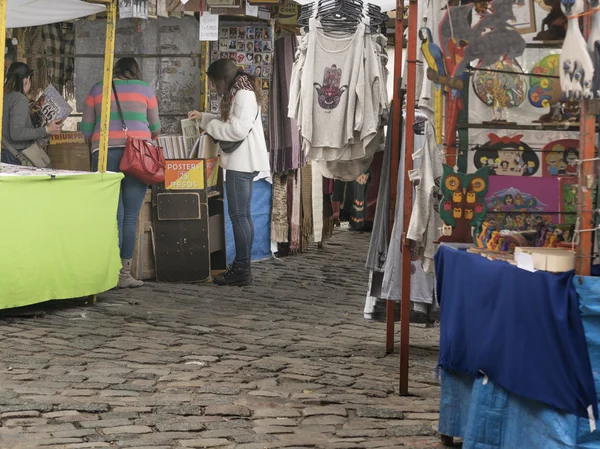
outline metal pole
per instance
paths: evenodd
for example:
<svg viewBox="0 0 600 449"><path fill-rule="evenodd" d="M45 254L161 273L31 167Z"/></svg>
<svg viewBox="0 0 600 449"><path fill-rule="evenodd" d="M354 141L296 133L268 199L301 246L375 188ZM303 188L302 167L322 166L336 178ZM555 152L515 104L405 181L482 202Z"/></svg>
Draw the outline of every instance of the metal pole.
<svg viewBox="0 0 600 449"><path fill-rule="evenodd" d="M6 16L7 4L8 0L0 0L0 48L6 48ZM2 57L0 63L0 69L3 76L3 81L5 76L5 59L6 58ZM0 111L3 111L4 89L0 87ZM2 120L0 120L0 137L2 134ZM1 156L1 145L0 147L0 158Z"/></svg>
<svg viewBox="0 0 600 449"><path fill-rule="evenodd" d="M595 161L589 161L595 158L595 116L590 113L590 100L583 100L581 104L580 135L580 140L579 159L585 161L580 164L579 171L578 201L577 208L577 215L579 219L580 229L585 230L594 228L593 204L592 199ZM583 276L590 276L591 272L591 263L592 245L594 234L593 232L583 232L579 234L579 241L576 252L576 274ZM584 36L589 36L591 24L589 15L584 18ZM586 10L589 6L586 2Z"/></svg>
<svg viewBox="0 0 600 449"><path fill-rule="evenodd" d="M404 187L403 219L406 230L410 221L412 208L412 184L407 173L413 168L412 157L414 149L414 136L413 127L415 120L416 96L416 71L418 20L417 21L418 7L417 0L409 0L409 10L407 66L406 133ZM400 395L408 395L408 388L409 352L410 319L410 302L411 250L411 243L404 230L402 242L402 268L401 301L400 353L400 368L399 389Z"/></svg>
<svg viewBox="0 0 600 449"><path fill-rule="evenodd" d="M101 121L99 149L98 171L105 174L107 167L108 145L109 137L110 119L112 96L112 87L114 60L115 37L116 31L116 18L117 8L116 3L114 0L106 5L107 18L106 27L105 55L104 58L104 71L102 97Z"/></svg>
<svg viewBox="0 0 600 449"><path fill-rule="evenodd" d="M396 0L395 43L394 76L393 99L393 121L390 125L392 134L392 140L390 176L389 229L392 233L396 213L397 189L398 178L399 160L401 149L401 133L403 96L401 90L402 86L403 44L404 18L404 0ZM387 300L386 305L386 351L388 354L393 353L394 347L394 337L395 301L391 300Z"/></svg>

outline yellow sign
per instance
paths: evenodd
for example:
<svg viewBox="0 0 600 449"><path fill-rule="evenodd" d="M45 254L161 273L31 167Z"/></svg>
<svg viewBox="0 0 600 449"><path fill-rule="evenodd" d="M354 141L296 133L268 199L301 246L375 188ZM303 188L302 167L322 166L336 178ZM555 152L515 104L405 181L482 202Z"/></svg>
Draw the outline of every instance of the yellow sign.
<svg viewBox="0 0 600 449"><path fill-rule="evenodd" d="M165 179L165 188L168 190L201 190L205 188L204 160L166 160Z"/></svg>
<svg viewBox="0 0 600 449"><path fill-rule="evenodd" d="M51 137L50 142L51 145L76 144L81 144L85 143L85 139L83 133L79 132L64 132L57 135Z"/></svg>

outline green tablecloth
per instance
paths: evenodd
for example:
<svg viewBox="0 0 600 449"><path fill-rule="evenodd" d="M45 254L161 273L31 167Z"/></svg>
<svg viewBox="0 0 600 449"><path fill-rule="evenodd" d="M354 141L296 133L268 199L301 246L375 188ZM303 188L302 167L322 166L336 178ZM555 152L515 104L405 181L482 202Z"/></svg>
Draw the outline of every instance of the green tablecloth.
<svg viewBox="0 0 600 449"><path fill-rule="evenodd" d="M28 173L20 176L0 172L0 309L24 306L55 299L78 298L107 291L117 285L120 262L116 216L122 174L112 173L67 174L58 171L52 176L42 173Z"/></svg>

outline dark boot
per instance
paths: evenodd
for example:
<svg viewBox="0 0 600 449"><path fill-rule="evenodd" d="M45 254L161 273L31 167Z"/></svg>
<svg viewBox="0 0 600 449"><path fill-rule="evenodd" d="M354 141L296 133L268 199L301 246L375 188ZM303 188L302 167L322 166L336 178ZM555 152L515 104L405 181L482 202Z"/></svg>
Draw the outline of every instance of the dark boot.
<svg viewBox="0 0 600 449"><path fill-rule="evenodd" d="M235 261L226 272L214 278L214 284L224 286L245 286L251 284L252 280L250 262L242 263Z"/></svg>

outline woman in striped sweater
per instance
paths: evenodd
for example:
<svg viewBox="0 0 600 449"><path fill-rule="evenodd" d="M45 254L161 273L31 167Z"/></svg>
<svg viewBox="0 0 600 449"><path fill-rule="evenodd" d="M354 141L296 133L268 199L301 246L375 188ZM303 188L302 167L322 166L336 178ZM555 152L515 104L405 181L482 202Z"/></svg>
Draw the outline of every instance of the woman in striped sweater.
<svg viewBox="0 0 600 449"><path fill-rule="evenodd" d="M148 84L140 80L140 69L134 58L123 58L115 64L113 75L114 83L128 130L124 131L113 92L110 116L109 144L107 171L118 172L127 137L149 140L158 138L160 128L159 114L157 101L153 88ZM123 267L120 273L118 287L123 288L140 287L144 283L131 277L131 264L135 242L137 220L148 186L126 174L122 181L117 213L120 251ZM100 123L102 103L102 82L93 86L85 102L81 129L91 145L93 172L98 170L98 153L100 137Z"/></svg>

